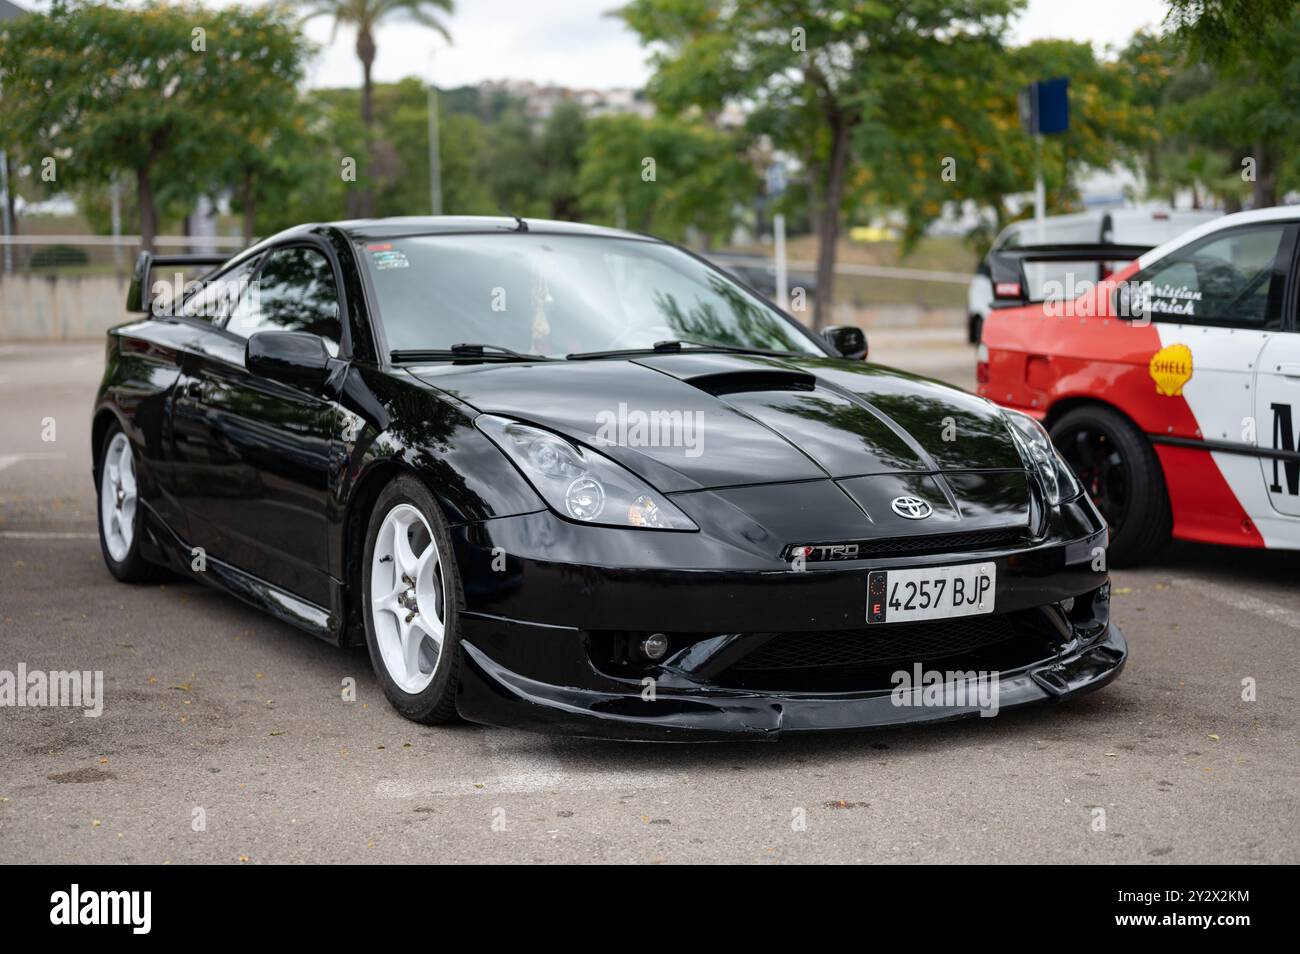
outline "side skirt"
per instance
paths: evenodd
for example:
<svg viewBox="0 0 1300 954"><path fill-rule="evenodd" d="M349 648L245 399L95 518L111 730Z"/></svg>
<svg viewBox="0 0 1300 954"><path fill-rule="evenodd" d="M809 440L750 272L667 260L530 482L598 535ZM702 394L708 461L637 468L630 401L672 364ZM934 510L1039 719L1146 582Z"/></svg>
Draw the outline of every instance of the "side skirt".
<svg viewBox="0 0 1300 954"><path fill-rule="evenodd" d="M341 618L327 609L271 584L228 563L210 556L206 557L206 570L199 572L192 569L191 560L192 549L148 504L144 502L145 524L144 554L147 558L179 573L221 589L289 624L336 645L340 645L343 626Z"/></svg>

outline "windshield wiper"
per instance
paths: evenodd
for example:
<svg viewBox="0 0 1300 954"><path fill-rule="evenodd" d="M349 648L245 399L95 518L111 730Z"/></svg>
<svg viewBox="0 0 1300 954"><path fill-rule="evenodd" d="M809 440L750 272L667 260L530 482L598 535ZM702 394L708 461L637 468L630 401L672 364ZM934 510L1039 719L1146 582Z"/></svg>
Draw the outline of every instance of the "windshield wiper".
<svg viewBox="0 0 1300 954"><path fill-rule="evenodd" d="M543 355L523 353L498 345L470 343L458 343L446 349L418 349L396 350L390 352L390 359L396 363L444 360L457 360L470 359L504 361L530 361L553 360Z"/></svg>
<svg viewBox="0 0 1300 954"><path fill-rule="evenodd" d="M792 356L806 356L796 352L780 351L768 349L739 347L698 341L690 339L658 341L651 348L641 348L573 353L566 355L568 359L579 360L662 353L707 352L787 357ZM686 349L685 345L693 346Z"/></svg>

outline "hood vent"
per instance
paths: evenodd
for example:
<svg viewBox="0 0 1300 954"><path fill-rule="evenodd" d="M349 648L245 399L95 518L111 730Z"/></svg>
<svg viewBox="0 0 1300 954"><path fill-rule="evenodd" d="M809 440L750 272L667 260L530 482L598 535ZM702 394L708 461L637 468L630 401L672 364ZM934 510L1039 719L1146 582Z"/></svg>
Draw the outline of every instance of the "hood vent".
<svg viewBox="0 0 1300 954"><path fill-rule="evenodd" d="M751 392L780 391L813 391L816 387L816 379L812 374L799 371L775 369L741 370L706 374L685 378L685 383L715 396Z"/></svg>

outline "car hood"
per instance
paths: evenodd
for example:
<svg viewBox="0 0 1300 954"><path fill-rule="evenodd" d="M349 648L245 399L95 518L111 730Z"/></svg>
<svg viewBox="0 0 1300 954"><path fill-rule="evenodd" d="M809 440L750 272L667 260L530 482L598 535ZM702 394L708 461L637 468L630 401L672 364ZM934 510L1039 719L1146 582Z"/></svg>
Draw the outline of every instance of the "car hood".
<svg viewBox="0 0 1300 954"><path fill-rule="evenodd" d="M479 410L539 425L599 449L667 493L770 483L892 475L1024 470L1022 460L1000 412L986 401L940 383L872 364L820 357L792 358L690 352L639 357L529 363L429 364L408 369L413 376Z"/></svg>

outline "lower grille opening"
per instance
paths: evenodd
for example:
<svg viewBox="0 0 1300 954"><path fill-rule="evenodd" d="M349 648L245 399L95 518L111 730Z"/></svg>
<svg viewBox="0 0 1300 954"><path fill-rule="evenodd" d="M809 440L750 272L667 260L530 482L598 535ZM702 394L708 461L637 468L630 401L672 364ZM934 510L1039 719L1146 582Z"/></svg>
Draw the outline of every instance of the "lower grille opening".
<svg viewBox="0 0 1300 954"><path fill-rule="evenodd" d="M987 615L942 621L882 625L849 630L776 633L720 674L715 681L722 687L788 691L864 691L893 688L893 674L919 663L926 669L1010 670L1053 655L1064 640L1041 609L1016 613Z"/></svg>

